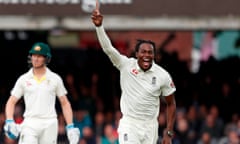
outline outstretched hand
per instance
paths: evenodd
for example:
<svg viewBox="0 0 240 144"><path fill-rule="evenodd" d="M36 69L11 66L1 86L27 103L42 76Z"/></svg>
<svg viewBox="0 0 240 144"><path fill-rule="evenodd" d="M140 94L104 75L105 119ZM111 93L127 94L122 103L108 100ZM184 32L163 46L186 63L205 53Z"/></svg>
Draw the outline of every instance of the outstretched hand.
<svg viewBox="0 0 240 144"><path fill-rule="evenodd" d="M102 25L103 17L100 12L99 8L99 4L98 0L96 0L96 7L92 14L92 18L91 16L92 20L92 23L93 21L94 25L98 27Z"/></svg>

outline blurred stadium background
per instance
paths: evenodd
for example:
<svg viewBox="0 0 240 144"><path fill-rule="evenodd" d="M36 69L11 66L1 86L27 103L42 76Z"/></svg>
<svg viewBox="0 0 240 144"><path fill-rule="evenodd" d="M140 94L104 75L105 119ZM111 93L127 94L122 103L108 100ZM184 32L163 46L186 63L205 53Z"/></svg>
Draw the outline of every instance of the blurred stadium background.
<svg viewBox="0 0 240 144"><path fill-rule="evenodd" d="M240 136L240 121L239 117L240 83L240 11L239 7L240 1L236 0L227 1L223 0L187 0L183 1L175 0L100 0L101 11L105 18L104 25L113 43L121 53L131 56L136 40L141 38L155 41L158 48L157 63L167 69L172 75L177 87L176 97L178 109L176 127L177 134L175 144L199 144L205 131L209 133L212 141L216 139L220 144L220 139L227 137L226 128L230 124L234 123L234 128L238 129L238 135ZM61 75L69 92L69 96L75 112L76 122L82 132L82 142L92 133L100 137L105 133L97 128L96 120L100 112L104 117L103 123L113 123L113 130L117 130L114 122L119 119L119 99L120 95L119 74L102 51L96 38L94 26L91 22L91 5L96 0L0 0L0 45L1 49L0 58L1 71L0 86L0 97L1 127L4 121L4 107L10 91L19 75L28 70L27 61L28 49L37 41L47 42L52 48L53 58L49 67ZM214 128L209 128L206 121L208 116L213 113L215 107L219 113L214 118ZM59 136L59 143L66 143L64 130L60 125ZM16 119L22 119L21 115L23 108L21 101L16 111ZM181 126L182 118L187 122L187 128L182 131ZM193 108L195 112L195 120L190 117ZM202 108L206 109L205 115L200 115ZM1 133L0 143L4 143L4 138ZM61 111L57 103L57 111ZM219 124L216 119L223 122ZM164 103L162 111L164 114Z"/></svg>

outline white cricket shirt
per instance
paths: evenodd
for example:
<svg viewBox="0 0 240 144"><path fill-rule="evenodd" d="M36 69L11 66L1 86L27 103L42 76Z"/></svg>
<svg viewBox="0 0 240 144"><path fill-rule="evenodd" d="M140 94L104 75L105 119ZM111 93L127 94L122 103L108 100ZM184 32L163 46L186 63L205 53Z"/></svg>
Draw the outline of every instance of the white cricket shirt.
<svg viewBox="0 0 240 144"><path fill-rule="evenodd" d="M97 35L104 52L106 53L114 65L119 69L120 73L120 82L122 93L120 103L121 111L124 116L128 116L135 119L140 120L150 120L155 118L158 116L159 112L160 105L159 96L167 96L173 93L176 89L173 83L172 79L170 75L166 70L154 63L150 69L145 72L141 70L137 63L137 59L133 58L129 58L125 56L120 54L112 45L110 40L107 35L102 25L96 28L97 32Z"/></svg>
<svg viewBox="0 0 240 144"><path fill-rule="evenodd" d="M53 118L57 117L55 108L56 96L65 96L67 93L67 91L63 84L63 82L59 75L51 71L47 68L46 73L46 79L39 83L34 79L33 70L31 69L27 72L19 77L14 86L11 92L11 95L17 97L18 99L22 97L23 96L25 104L25 108L24 117L33 118Z"/></svg>

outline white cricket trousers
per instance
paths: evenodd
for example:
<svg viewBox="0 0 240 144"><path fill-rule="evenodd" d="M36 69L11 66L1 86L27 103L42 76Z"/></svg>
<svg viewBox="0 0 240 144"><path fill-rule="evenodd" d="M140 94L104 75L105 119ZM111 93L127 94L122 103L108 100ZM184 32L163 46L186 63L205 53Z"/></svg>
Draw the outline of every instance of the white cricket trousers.
<svg viewBox="0 0 240 144"><path fill-rule="evenodd" d="M58 127L58 123L57 118L47 119L26 118L25 118L22 124L21 128L21 132L19 142L19 144L57 144Z"/></svg>
<svg viewBox="0 0 240 144"><path fill-rule="evenodd" d="M134 119L129 117L123 116L120 120L118 129L119 139L119 143L122 144L155 144L157 143L158 135L158 123L157 118L152 120L145 121L139 120Z"/></svg>

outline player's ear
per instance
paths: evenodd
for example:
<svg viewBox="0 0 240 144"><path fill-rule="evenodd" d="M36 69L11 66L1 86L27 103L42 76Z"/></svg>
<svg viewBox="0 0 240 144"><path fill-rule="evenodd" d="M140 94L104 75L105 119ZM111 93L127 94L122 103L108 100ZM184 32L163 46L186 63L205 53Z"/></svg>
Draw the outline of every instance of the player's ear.
<svg viewBox="0 0 240 144"><path fill-rule="evenodd" d="M51 58L47 56L46 59L45 64L48 65L50 63L51 59Z"/></svg>
<svg viewBox="0 0 240 144"><path fill-rule="evenodd" d="M135 57L138 58L138 54L139 55L137 50L135 53Z"/></svg>
<svg viewBox="0 0 240 144"><path fill-rule="evenodd" d="M32 67L31 56L31 54L29 54L27 58L27 63L29 68Z"/></svg>

